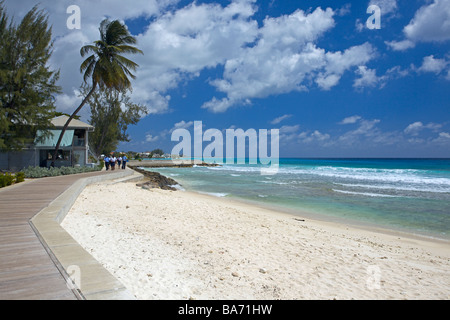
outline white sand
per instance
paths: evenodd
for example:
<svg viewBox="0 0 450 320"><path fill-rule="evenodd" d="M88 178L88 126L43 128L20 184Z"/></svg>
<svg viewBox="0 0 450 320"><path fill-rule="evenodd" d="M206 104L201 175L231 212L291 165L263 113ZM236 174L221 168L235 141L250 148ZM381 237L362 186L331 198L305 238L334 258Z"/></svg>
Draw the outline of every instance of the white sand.
<svg viewBox="0 0 450 320"><path fill-rule="evenodd" d="M339 224L314 221L308 218L303 221L294 220L300 217L263 209L221 198L181 191L146 190L136 187L134 183L111 184L107 182L88 186L82 193L61 225L88 251L140 299L432 299L450 299L450 243L432 241L374 232Z"/></svg>

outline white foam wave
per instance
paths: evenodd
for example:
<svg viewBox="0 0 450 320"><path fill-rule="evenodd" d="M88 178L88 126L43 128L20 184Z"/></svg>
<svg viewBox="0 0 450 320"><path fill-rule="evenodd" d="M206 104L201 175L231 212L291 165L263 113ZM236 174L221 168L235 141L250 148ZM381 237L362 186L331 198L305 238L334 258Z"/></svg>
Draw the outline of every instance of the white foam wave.
<svg viewBox="0 0 450 320"><path fill-rule="evenodd" d="M177 184L173 185L170 185L170 187L172 187L176 189L181 191L185 191L185 190L181 185Z"/></svg>
<svg viewBox="0 0 450 320"><path fill-rule="evenodd" d="M217 197L225 197L229 194L227 193L221 193L205 192L200 192L200 193L209 195Z"/></svg>
<svg viewBox="0 0 450 320"><path fill-rule="evenodd" d="M259 182L267 184L273 184L282 185L286 185L290 183L286 182L282 182L269 180L270 181L260 180L262 181L257 181Z"/></svg>
<svg viewBox="0 0 450 320"><path fill-rule="evenodd" d="M335 183L335 184L347 187L363 188L370 189L388 190L403 191L425 192L442 193L450 193L450 189L445 187L441 188L438 186L426 188L422 187L411 187L400 185L373 185L355 184L339 183Z"/></svg>
<svg viewBox="0 0 450 320"><path fill-rule="evenodd" d="M428 176L426 171L413 169L385 169L363 168L333 167L328 166L316 167L286 167L280 166L278 172L281 175L291 175L294 179L296 175L300 175L326 177L333 178L350 180L369 181L400 184L430 185L436 186L443 192L450 192L450 179L442 177L434 177L428 174ZM213 170L253 173L260 173L261 167L255 166L233 165L225 165L220 167L208 167L208 169Z"/></svg>
<svg viewBox="0 0 450 320"><path fill-rule="evenodd" d="M397 197L397 196L381 194L371 193L361 192L345 191L343 190L331 189L335 192L347 194L358 195L368 196L373 197L387 197L391 198L393 197Z"/></svg>

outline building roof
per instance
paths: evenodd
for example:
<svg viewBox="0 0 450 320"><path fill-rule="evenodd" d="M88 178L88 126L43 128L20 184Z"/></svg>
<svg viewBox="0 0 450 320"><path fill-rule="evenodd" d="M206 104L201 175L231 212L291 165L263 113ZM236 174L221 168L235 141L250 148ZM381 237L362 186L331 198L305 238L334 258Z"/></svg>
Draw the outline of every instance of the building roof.
<svg viewBox="0 0 450 320"><path fill-rule="evenodd" d="M93 131L94 127L91 125L75 119L72 119L67 129L85 129L89 131ZM63 128L65 124L69 117L65 115L61 115L51 120L52 124L57 128Z"/></svg>

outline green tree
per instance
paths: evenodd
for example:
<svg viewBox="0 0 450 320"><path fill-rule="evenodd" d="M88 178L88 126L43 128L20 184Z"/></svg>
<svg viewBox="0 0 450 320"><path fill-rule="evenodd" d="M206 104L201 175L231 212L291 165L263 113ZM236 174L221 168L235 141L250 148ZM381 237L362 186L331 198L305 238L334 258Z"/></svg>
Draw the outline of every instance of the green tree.
<svg viewBox="0 0 450 320"><path fill-rule="evenodd" d="M158 148L156 150L155 148L152 152L151 150L151 156L156 155L164 156L162 155L164 155L164 151L162 149Z"/></svg>
<svg viewBox="0 0 450 320"><path fill-rule="evenodd" d="M55 108L54 103L54 96L61 89L55 84L59 77L59 71L52 71L47 65L52 53L52 31L48 24L48 19L46 14L36 6L27 13L18 26L9 21L3 5L3 1L0 1L0 150L19 150L34 140L37 129L48 133Z"/></svg>
<svg viewBox="0 0 450 320"><path fill-rule="evenodd" d="M130 124L137 124L143 115L147 114L147 107L137 104L131 102L130 97L126 94L126 90L119 91L110 89L106 89L102 90L98 89L90 97L88 101L90 107L91 115L90 124L95 127L95 131L89 134L89 144L95 154L98 156L102 154L108 154L116 149L120 141L129 141L129 137L126 131ZM89 90L87 87L83 87L81 92L85 92Z"/></svg>
<svg viewBox="0 0 450 320"><path fill-rule="evenodd" d="M136 44L136 40L129 32L125 25L117 20L111 21L104 19L100 25L100 40L95 41L93 45L86 45L81 48L80 53L82 57L92 53L80 66L80 72L84 74L83 79L85 84L91 79L91 88L79 106L68 119L63 128L55 148L52 164L54 164L62 138L70 122L73 118L83 107L98 87L102 90L109 89L121 91L131 88L131 83L128 77L135 78L131 71L135 71L138 66L136 63L123 56L123 54L132 54L143 53L142 51L131 45Z"/></svg>

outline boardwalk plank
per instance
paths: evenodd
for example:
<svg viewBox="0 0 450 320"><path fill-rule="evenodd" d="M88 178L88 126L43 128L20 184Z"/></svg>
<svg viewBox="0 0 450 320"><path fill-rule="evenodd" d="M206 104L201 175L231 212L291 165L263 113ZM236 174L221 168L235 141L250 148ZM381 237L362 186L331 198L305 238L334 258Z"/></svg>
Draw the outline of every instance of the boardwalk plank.
<svg viewBox="0 0 450 320"><path fill-rule="evenodd" d="M93 173L37 179L8 188L0 189L0 300L33 300L37 299L56 300L77 299L76 295L67 286L64 278L33 230L29 224L30 219L48 205L76 181L84 177L104 174L104 172L95 172Z"/></svg>

